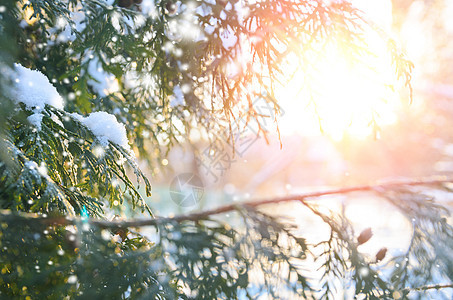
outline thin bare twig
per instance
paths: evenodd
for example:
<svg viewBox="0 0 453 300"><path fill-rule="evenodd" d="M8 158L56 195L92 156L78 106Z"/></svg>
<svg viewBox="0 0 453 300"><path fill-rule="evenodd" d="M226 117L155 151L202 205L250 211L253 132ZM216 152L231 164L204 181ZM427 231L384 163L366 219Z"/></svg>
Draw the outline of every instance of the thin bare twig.
<svg viewBox="0 0 453 300"><path fill-rule="evenodd" d="M449 288L453 288L453 284L439 284L437 285L430 285L413 288L405 288L404 291L422 291L434 289L440 289Z"/></svg>
<svg viewBox="0 0 453 300"><path fill-rule="evenodd" d="M318 198L322 196L344 194L353 192L370 191L374 191L391 188L407 186L434 185L453 182L453 177L443 176L439 176L416 180L406 180L394 181L372 185L364 185L340 188L327 190L273 198L249 201L222 206L214 209L171 217L158 217L151 219L146 219L123 221L110 221L102 220L60 217L44 217L34 214L14 214L9 211L0 211L0 221L4 221L15 218L21 218L25 220L36 221L51 225L78 225L85 222L102 228L125 228L134 227L153 226L161 224L176 222L205 220L212 216L236 210L241 206L256 207L271 204L275 204L292 201L299 201L304 203L312 198Z"/></svg>

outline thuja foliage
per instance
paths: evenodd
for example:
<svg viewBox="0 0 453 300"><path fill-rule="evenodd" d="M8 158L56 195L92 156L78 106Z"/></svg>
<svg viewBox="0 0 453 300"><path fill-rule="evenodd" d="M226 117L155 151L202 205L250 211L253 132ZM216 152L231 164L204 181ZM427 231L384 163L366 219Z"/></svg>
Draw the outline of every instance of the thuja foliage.
<svg viewBox="0 0 453 300"><path fill-rule="evenodd" d="M124 164L129 163L134 169L138 177L144 181L149 194L150 186L148 181L137 167L128 153L119 146L111 144L105 149L93 142L92 133L79 122L64 112L47 107L39 130L31 126L22 126L17 119L11 118L11 127L9 131L14 140L6 142L6 147L14 166L3 165L2 188L0 193L3 199L4 207L18 211L51 212L63 212L70 215L79 214L84 206L88 211L89 215L101 217L103 213L103 199L109 202L130 200L135 208L138 204L143 210L148 209L141 196L126 174Z"/></svg>
<svg viewBox="0 0 453 300"><path fill-rule="evenodd" d="M329 227L330 238L318 244L311 243L286 220L263 212L256 204L233 206L227 209L174 218L157 218L146 224L151 233L143 234L141 223L109 222L106 215L127 202L152 217L152 210L143 199L136 182L150 195L150 183L137 166L137 157L152 166L162 153L200 127L208 138L213 138L246 112L246 120L260 117L252 105L255 97L263 97L279 110L273 87L281 77L292 54L299 58L302 70L310 70L312 58L327 42L338 44L346 56L353 59L369 54L360 30L371 26L353 6L343 1L115 1L38 0L22 1L4 0L0 6L0 207L0 298L17 299L215 299L255 298L266 295L276 298L333 298L340 286L354 295L370 298L392 298L431 291L430 285L453 276L450 256L452 231L447 219L448 212L417 193L389 188L382 192L413 224L413 239L407 254L381 266L361 252L351 223L342 214L326 214L313 202L298 200ZM31 107L13 100L17 65L40 71L51 81L65 101L63 109L51 106ZM103 139L82 121L80 116L107 110L125 125L133 149ZM396 74L409 86L411 64L389 43ZM233 210L235 224L227 223L216 214Z"/></svg>
<svg viewBox="0 0 453 300"><path fill-rule="evenodd" d="M1 257L2 261L1 294L7 297L32 297L57 299L64 295L74 298L93 297L103 299L117 298L146 299L216 299L257 298L265 295L277 299L332 299L338 297L338 289L344 288L349 296L370 299L389 299L426 296L428 292L437 299L450 298L448 291L444 294L441 283L449 283L452 274L451 253L453 228L447 222L448 212L430 199L426 205L427 197L403 186L382 189L380 196L392 203L413 224L412 242L404 255L388 258L384 265L375 257L360 251L361 244L349 221L341 214L333 216L322 212L315 200L301 200L302 204L322 219L328 227L328 238L318 243L308 242L290 221L255 209L254 205L239 205L233 208L236 217L233 225L209 214L170 219L157 218L151 227L155 240L151 241L132 230L130 224L103 222L88 219L40 218L27 215L2 214ZM121 240L125 230L131 230L125 240Z"/></svg>

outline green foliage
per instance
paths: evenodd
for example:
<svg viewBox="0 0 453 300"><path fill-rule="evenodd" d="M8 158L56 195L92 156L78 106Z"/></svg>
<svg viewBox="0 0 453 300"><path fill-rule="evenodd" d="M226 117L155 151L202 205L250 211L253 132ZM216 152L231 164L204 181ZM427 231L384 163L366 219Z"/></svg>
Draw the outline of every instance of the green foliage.
<svg viewBox="0 0 453 300"><path fill-rule="evenodd" d="M453 228L444 220L448 213L438 205L427 206L418 193L389 188L382 191L386 195L398 195L398 201L390 200L407 219L415 219L413 240L406 255L389 259L383 264L361 252L351 225L342 214L331 217L319 211L320 206L310 202L302 203L328 226L330 233L327 239L315 244L310 243L292 223L247 206L236 206L233 227L217 218L199 217L198 221L161 219L150 229L156 241L150 242L134 231L125 236L122 224L92 222L88 220L49 219L2 213L0 242L0 260L3 264L0 293L7 296L22 295L56 298L63 294L76 298L93 297L103 299L175 299L235 299L240 298L255 299L266 294L276 299L335 299L338 288L343 287L347 293L365 299L391 299L408 296L415 297L430 294L438 298L448 298L448 294L420 289L451 277L450 253ZM431 231L420 230L419 223L428 226ZM426 217L437 219L427 222Z"/></svg>
<svg viewBox="0 0 453 300"><path fill-rule="evenodd" d="M392 280L396 287L403 287L408 284L414 286L422 286L427 284L434 280L434 277L444 273L449 279L453 274L453 267L451 253L453 232L453 228L447 221L450 212L444 207L436 203L433 198L422 193L415 195L403 189L395 193L388 194L388 199L406 214L407 218L411 220L413 233L410 245L405 254L394 258L393 260L395 268L392 274Z"/></svg>
<svg viewBox="0 0 453 300"><path fill-rule="evenodd" d="M1 293L2 297L12 298L29 296L41 299L61 299L62 295L66 295L73 299L85 299L89 298L104 299L122 299L122 295L129 289L133 298L143 294L147 285L153 286L157 284L157 275L150 266L153 261L145 248L153 245L142 237L135 241L126 240L121 246L113 240L111 232L106 230L94 230L86 223L81 223L76 227L56 227L22 220L26 222L10 223L2 223L1 250L2 271L1 284L2 288ZM146 299L158 299L167 294L166 290L155 290L154 296ZM140 249L133 249L127 246L131 243L140 245ZM21 238L17 239L19 233Z"/></svg>
<svg viewBox="0 0 453 300"><path fill-rule="evenodd" d="M13 166L2 163L0 167L1 175L0 179L2 207L18 211L24 211L48 213L62 213L72 215L80 215L84 205L91 216L102 217L104 212L103 207L106 203L112 207L114 201L121 203L126 199L132 203L133 207L138 206L143 210L150 210L128 177L125 170L125 162L134 168L138 179L144 182L149 195L151 187L148 180L136 166L134 159L123 149L119 146L112 144L104 148L96 141L96 137L85 127L71 115L51 107L46 107L40 130L13 117L11 119L10 138L7 149L13 161Z"/></svg>
<svg viewBox="0 0 453 300"><path fill-rule="evenodd" d="M155 241L147 241L144 231L132 232L133 224L100 221L118 205L129 203L134 208L151 213L134 181L144 184L146 194L150 195L150 184L127 149L111 142L103 146L98 137L71 113L111 112L125 125L135 152L150 165L174 144L186 138L193 129L203 128L208 138L215 138L240 115L248 120L261 117L253 108L253 98L263 95L278 110L278 104L273 93L274 85L284 72L290 55L297 55L305 72L309 70L313 56L328 42L337 43L345 54L353 60L367 54L360 32L367 25L359 12L347 3L316 1L281 1L273 0L252 2L226 1L179 1L175 12L170 0L155 1L155 11L143 15L139 4L122 8L116 0L111 6L106 1L46 0L14 1L2 1L0 16L0 208L4 209L0 216L0 297L12 299L62 299L219 299L256 298L266 295L276 298L333 298L340 282L349 282L346 290L368 299L391 298L395 292L405 295L421 285L436 283L436 277L452 278L452 258L444 254L451 250L452 227L446 221L447 211L414 193L393 191L391 202L410 219L415 219L413 240L406 256L393 258L396 264L384 267L393 275L381 274L382 269L359 251L352 225L343 215L326 215L314 204L302 201L330 230L330 238L313 245L288 222L249 206L234 207L237 225L232 226L218 218L203 214L187 219L156 219L150 228ZM10 98L15 62L40 71L48 77L66 101L64 111L50 106L43 107L41 128L34 127L27 119L34 111L23 104L13 103ZM412 65L391 47L397 75L409 85ZM106 76L111 78L117 89L102 90ZM177 86L184 95L184 102L177 106L171 103L177 96ZM241 14L233 8L241 4Z"/></svg>
<svg viewBox="0 0 453 300"><path fill-rule="evenodd" d="M363 19L360 12L346 2L326 4L322 1L263 1L255 3L232 1L228 2L220 1L183 1L177 3L177 13L166 8L169 1L155 1L155 10L143 15L137 5L128 9L100 1L76 2L35 0L22 7L33 9L31 20L38 20L18 34L17 43L22 46L19 62L28 67L37 67L52 79L60 92L71 99L66 105L69 111L83 113L102 110L113 112L127 126L129 135L143 157L156 158L163 146L169 146L187 136L193 128L204 128L207 135L213 138L238 116L258 119L259 115L251 105L255 97L265 94L269 100L274 99L273 86L283 77L287 64L294 65L292 55L296 56L306 74L312 73L313 62L327 43L337 43L346 57L359 60L359 55L368 55L366 43L360 35L361 29L369 27ZM103 72L114 76L119 85L119 91L100 93L89 82L97 80L89 66L95 63ZM394 58L398 74L409 80L410 67L395 53ZM170 105L175 87L183 87L185 103L175 107ZM260 134L267 133L260 127ZM242 115L245 110L249 116Z"/></svg>

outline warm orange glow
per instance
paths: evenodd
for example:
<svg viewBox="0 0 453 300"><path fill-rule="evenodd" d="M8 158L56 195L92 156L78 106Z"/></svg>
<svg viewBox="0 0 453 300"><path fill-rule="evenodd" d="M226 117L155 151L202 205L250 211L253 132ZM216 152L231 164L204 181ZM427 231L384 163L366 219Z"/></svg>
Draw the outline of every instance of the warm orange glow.
<svg viewBox="0 0 453 300"><path fill-rule="evenodd" d="M308 69L304 68L294 75L277 93L277 97L282 100L286 116L283 117L280 125L283 134L301 133L307 135L326 134L335 140L340 140L345 136L357 138L364 138L376 133L376 129L396 122L400 103L397 93L391 88L395 77L393 73L390 56L387 50L387 40L372 30L365 32L365 37L368 49L373 54L365 54L360 58L361 62L354 62L353 58L341 51L341 46L333 42L322 47L314 65ZM363 1L370 6L362 5L362 9L370 8L374 21L384 23L379 25L385 28L390 28L391 22L391 9L380 1L379 6L382 10L376 10L376 5L372 5L373 1Z"/></svg>

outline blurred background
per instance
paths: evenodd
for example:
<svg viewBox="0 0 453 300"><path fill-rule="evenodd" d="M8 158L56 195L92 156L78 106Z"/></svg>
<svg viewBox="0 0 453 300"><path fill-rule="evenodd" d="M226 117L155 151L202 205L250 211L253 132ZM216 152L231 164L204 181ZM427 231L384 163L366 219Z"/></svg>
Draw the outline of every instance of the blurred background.
<svg viewBox="0 0 453 300"><path fill-rule="evenodd" d="M268 139L256 136L253 126L242 120L238 120L235 150L227 141L213 144L191 135L192 144L173 148L160 167L149 171L154 187L154 194L150 201L153 207L161 204L162 214L175 209L167 207L169 196L168 189L176 175L183 173L197 174L203 182L205 193L203 200L191 207L181 207L181 211L196 210L209 206L217 206L226 202L294 193L331 186L367 184L405 178L417 178L434 175L449 175L453 170L453 134L451 130L453 109L453 54L453 1L357 0L353 2L368 18L385 31L386 37L393 38L414 66L412 77L413 96L411 101L410 91L400 79L400 86L393 85L389 89L393 67L388 59L387 41L370 33L368 43L375 54L377 63L372 71L361 67L351 67L334 50L316 66L319 73L312 76L310 83L318 86L316 93L304 94L302 79L305 74L292 74L276 92L282 111L276 122L265 102L257 104L268 117L263 119L262 125L269 132Z"/></svg>
<svg viewBox="0 0 453 300"><path fill-rule="evenodd" d="M364 34L375 60L366 62L374 67L368 68L349 63L347 58L341 56L335 47L326 47L323 58L315 63L314 74L291 72L292 61L288 61L288 76L275 91L283 114L275 117L264 103L256 103L266 117L261 124L269 133L267 138L256 136L256 128L242 120L238 120L235 134L235 149L230 144L231 136L213 144L197 136L190 136L191 143L175 146L161 162L161 167L148 171L153 185L153 196L147 199L158 215L166 216L202 210L241 201L323 190L336 187L359 185L439 175L450 175L453 171L453 47L453 1L369 0L353 1L375 25L382 29L381 36L372 31ZM390 204L372 193L356 193L348 195L333 196L317 199L320 204L333 213L343 212L353 223L356 233L371 226L375 237L359 249L373 257L382 246L389 248L389 254L382 264L389 263L390 258L406 251L411 238L411 220L407 220ZM274 215L279 215L298 226L312 244L321 241L329 232L325 224L298 203L288 203L265 208ZM393 39L414 65L412 76L412 92L394 73L388 50L388 38ZM453 197L446 192L423 190L424 194L433 195L442 204L452 208ZM221 217L234 225L234 217L227 214ZM303 87L308 84L317 87L309 92ZM197 180L191 181L192 174Z"/></svg>

